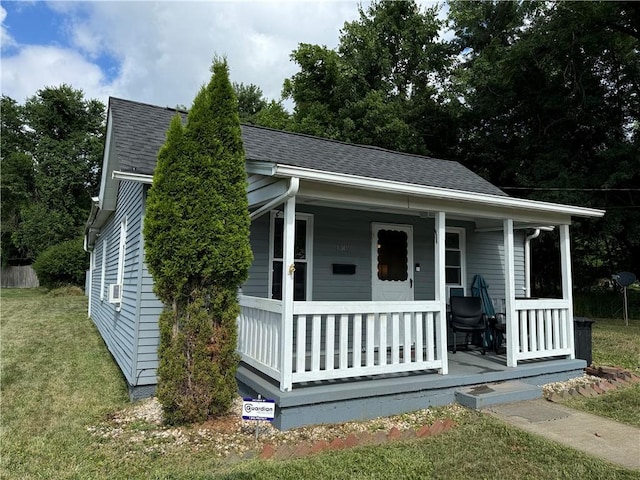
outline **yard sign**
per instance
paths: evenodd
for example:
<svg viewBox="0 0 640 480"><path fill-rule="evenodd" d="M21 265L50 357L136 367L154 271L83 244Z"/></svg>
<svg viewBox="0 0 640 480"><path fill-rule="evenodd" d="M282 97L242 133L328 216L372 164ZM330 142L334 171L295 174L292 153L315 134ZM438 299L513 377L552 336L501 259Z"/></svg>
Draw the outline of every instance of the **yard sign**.
<svg viewBox="0 0 640 480"><path fill-rule="evenodd" d="M275 401L266 399L257 399L243 398L242 415L242 420L262 420L273 421L275 414Z"/></svg>

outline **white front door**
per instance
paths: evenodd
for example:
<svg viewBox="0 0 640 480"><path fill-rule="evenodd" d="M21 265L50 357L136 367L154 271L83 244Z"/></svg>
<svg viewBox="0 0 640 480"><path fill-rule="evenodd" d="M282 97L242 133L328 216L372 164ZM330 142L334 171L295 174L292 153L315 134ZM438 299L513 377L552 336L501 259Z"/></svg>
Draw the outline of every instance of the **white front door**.
<svg viewBox="0 0 640 480"><path fill-rule="evenodd" d="M414 301L413 284L413 249L412 226L407 225L372 223L372 301Z"/></svg>

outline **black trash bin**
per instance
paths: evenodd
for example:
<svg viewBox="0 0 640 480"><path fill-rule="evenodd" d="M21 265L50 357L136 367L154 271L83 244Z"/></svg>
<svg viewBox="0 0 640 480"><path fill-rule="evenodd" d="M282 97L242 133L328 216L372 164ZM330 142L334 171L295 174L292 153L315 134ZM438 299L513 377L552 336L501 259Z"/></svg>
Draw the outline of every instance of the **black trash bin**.
<svg viewBox="0 0 640 480"><path fill-rule="evenodd" d="M592 363L592 324L596 321L586 317L574 317L574 341L576 358L582 359L586 361L589 367Z"/></svg>

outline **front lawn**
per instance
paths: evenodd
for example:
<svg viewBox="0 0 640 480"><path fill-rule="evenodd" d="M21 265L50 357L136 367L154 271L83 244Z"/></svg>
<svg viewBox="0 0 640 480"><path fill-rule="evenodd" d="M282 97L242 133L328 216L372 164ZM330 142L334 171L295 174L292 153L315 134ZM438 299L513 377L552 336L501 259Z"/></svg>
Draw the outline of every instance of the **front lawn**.
<svg viewBox="0 0 640 480"><path fill-rule="evenodd" d="M461 417L458 426L444 434L409 443L394 443L379 447L360 448L284 462L252 460L237 462L221 460L206 448L194 449L187 445L165 450L142 444L136 448L115 438L92 435L91 428L113 419L115 413L130 408L123 378L92 323L86 317L86 298L80 296L52 297L39 290L1 290L1 297L1 428L0 477L10 479L52 478L65 479L172 478L176 479L219 478L237 479L270 478L312 479L363 478L511 478L515 479L564 478L568 479L599 478L625 479L638 478L637 472L622 469L570 449L525 433L487 416L472 411Z"/></svg>
<svg viewBox="0 0 640 480"><path fill-rule="evenodd" d="M640 375L640 320L631 319L626 326L623 319L597 319L592 327L593 357L593 366L619 366ZM606 417L628 424L640 427L640 384L636 384L630 387L616 390L600 396L588 398L574 398L567 402L567 406Z"/></svg>

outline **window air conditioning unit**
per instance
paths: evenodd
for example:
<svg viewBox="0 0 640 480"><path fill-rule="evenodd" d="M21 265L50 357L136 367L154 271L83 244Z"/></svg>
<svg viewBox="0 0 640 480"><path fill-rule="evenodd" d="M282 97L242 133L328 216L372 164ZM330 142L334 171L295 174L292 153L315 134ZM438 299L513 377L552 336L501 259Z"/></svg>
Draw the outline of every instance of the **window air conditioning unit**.
<svg viewBox="0 0 640 480"><path fill-rule="evenodd" d="M121 303L122 299L122 284L110 284L109 286L109 290L108 299L109 303L117 303L117 304Z"/></svg>

